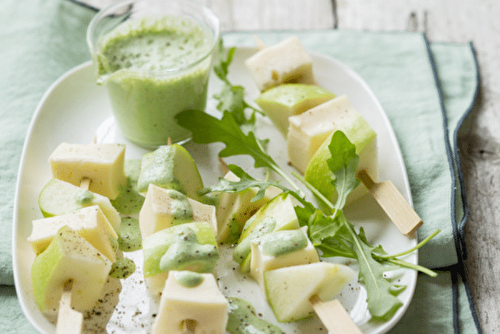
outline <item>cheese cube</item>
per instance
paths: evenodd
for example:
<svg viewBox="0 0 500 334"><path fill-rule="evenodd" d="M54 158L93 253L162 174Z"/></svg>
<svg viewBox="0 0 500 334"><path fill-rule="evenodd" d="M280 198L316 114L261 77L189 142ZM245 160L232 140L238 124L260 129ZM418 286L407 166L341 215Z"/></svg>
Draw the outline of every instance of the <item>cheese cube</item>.
<svg viewBox="0 0 500 334"><path fill-rule="evenodd" d="M190 198L176 190L162 188L150 183L144 203L139 215L139 220L141 235L143 239L156 232L166 228L188 222L196 221L208 223L216 235L217 231L217 226L216 211L214 206L201 203L195 200Z"/></svg>
<svg viewBox="0 0 500 334"><path fill-rule="evenodd" d="M83 178L87 178L91 179L89 190L107 197L114 200L119 194L120 190L126 186L127 180L124 170L125 145L119 144L91 144L90 145L61 143L56 149L49 158L53 177L73 184L79 186Z"/></svg>
<svg viewBox="0 0 500 334"><path fill-rule="evenodd" d="M312 65L312 59L303 46L298 37L293 36L277 44L265 48L259 51L246 60L245 64L253 78L259 90L263 91L283 83L297 82L309 84L314 84Z"/></svg>
<svg viewBox="0 0 500 334"><path fill-rule="evenodd" d="M166 282L160 302L158 314L154 322L152 329L153 334L167 333L172 334L180 334L185 332L188 323L194 324L194 331L191 327L191 332L195 334L225 334L228 317L228 301L222 294L219 289L213 274L201 274L184 271L175 271L170 274Z"/></svg>
<svg viewBox="0 0 500 334"><path fill-rule="evenodd" d="M109 259L113 262L117 259L111 239L118 239L117 234L104 215L99 206L95 205L81 209L65 215L35 220L32 223L33 227L32 232L28 239L36 254L42 253L49 245L60 228L66 225L77 232Z"/></svg>

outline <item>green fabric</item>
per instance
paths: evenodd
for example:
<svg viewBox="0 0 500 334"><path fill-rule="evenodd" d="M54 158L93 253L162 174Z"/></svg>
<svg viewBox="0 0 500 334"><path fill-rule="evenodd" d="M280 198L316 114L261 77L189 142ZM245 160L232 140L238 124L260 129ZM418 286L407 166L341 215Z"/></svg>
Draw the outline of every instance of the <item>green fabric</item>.
<svg viewBox="0 0 500 334"><path fill-rule="evenodd" d="M272 44L290 35L298 35L307 49L335 57L351 67L364 78L382 104L393 126L403 154L410 182L415 209L425 222L418 234L421 239L438 228L443 231L420 251L420 264L434 268L447 267L460 269L460 262L456 250L463 248L461 235L467 211L462 199L458 159L456 151L456 132L474 101L478 82L474 54L470 44L428 43L424 35L419 33L372 33L348 31L310 31L304 32L230 33L224 36L225 45L254 45L252 35L256 33L265 43ZM0 70L2 74L0 82L0 212L2 233L0 239L0 332L34 333L21 311L13 287L11 245L13 202L16 179L22 148L31 117L44 93L57 78L73 67L90 59L85 41L85 30L95 12L65 0L3 0L0 4ZM452 271L442 271L435 280L420 274L415 295L408 311L392 333L453 333ZM476 329L472 317L473 313L465 292L466 285L459 279L458 307L461 333L475 333Z"/></svg>

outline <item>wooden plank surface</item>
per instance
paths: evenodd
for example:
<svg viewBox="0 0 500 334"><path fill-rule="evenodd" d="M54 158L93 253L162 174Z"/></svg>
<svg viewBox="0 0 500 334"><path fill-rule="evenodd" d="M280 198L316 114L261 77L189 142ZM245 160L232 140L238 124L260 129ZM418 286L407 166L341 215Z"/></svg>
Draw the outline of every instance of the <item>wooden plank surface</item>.
<svg viewBox="0 0 500 334"><path fill-rule="evenodd" d="M213 10L220 19L222 31L262 30L349 29L363 31L425 31L430 41L459 42L473 42L476 49L481 72L481 85L477 107L467 131L461 134L459 143L468 199L471 212L467 230L468 255L467 270L482 327L485 333L496 333L500 327L500 286L497 282L500 272L499 260L500 256L500 93L500 19L500 1L492 0L278 0L199 0ZM97 8L112 0L84 0Z"/></svg>

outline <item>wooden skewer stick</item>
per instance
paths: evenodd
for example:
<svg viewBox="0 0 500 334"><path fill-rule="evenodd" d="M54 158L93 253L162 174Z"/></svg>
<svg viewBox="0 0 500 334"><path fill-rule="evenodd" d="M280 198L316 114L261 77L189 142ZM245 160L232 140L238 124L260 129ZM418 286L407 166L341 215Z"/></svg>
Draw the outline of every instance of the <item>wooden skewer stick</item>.
<svg viewBox="0 0 500 334"><path fill-rule="evenodd" d="M316 294L310 300L314 310L325 326L330 334L361 334L360 330L352 320L349 315L340 302L336 299L326 302L322 302Z"/></svg>
<svg viewBox="0 0 500 334"><path fill-rule="evenodd" d="M56 334L80 334L82 330L83 322L83 314L71 308L72 288L72 282L70 282L64 286L64 287L59 304L59 308L57 320L56 330ZM81 180L80 188L88 190L90 185L91 179L86 177Z"/></svg>
<svg viewBox="0 0 500 334"><path fill-rule="evenodd" d="M260 38L254 35L253 38L256 43L257 48L260 50L265 49L267 46Z"/></svg>
<svg viewBox="0 0 500 334"><path fill-rule="evenodd" d="M377 183L373 181L366 171L363 170L358 172L357 176L366 187L370 193L383 209L400 231L400 232L406 236L410 235L418 229L423 223L421 219L394 185L391 181L385 181Z"/></svg>
<svg viewBox="0 0 500 334"><path fill-rule="evenodd" d="M74 310L71 308L72 288L72 283L68 283L64 287L61 298L59 303L59 307L56 330L56 334L77 334L81 333L83 325L83 314Z"/></svg>

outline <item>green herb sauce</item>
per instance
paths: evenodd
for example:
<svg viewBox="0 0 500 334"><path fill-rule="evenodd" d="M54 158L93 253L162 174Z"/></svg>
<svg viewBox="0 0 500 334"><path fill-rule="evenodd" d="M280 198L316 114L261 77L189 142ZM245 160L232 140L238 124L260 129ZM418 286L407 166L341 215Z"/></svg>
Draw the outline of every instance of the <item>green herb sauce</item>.
<svg viewBox="0 0 500 334"><path fill-rule="evenodd" d="M138 250L142 248L142 241L139 223L138 219L131 217L122 218L120 227L118 231L118 239L119 249L124 252L132 252Z"/></svg>
<svg viewBox="0 0 500 334"><path fill-rule="evenodd" d="M248 302L242 299L234 297L228 297L229 305L228 321L226 329L230 334L286 334L280 328L260 318L256 315L255 308Z"/></svg>
<svg viewBox="0 0 500 334"><path fill-rule="evenodd" d="M219 258L219 253L216 245L208 244L199 244L194 231L190 227L186 227L179 230L173 242L160 260L159 266L161 271L164 272L171 270L190 270L198 272L211 272L213 269Z"/></svg>
<svg viewBox="0 0 500 334"><path fill-rule="evenodd" d="M111 201L112 205L114 206L117 211L124 215L131 215L139 212L144 202L145 198L138 192L137 185L138 179L140 174L141 164L141 159L135 159L131 160L125 160L125 173L127 177L127 185L122 190L117 198Z"/></svg>
<svg viewBox="0 0 500 334"><path fill-rule="evenodd" d="M204 279L203 275L200 274L195 272L189 271L180 271L175 273L174 279L181 285L188 288L193 288L198 286L203 283Z"/></svg>
<svg viewBox="0 0 500 334"><path fill-rule="evenodd" d="M301 229L297 230L291 230L279 231L267 234L260 237L259 241L262 248L262 252L267 255L276 257L278 256L287 254L307 247L308 241L306 236Z"/></svg>
<svg viewBox="0 0 500 334"><path fill-rule="evenodd" d="M113 264L110 271L109 276L119 279L124 279L128 277L134 273L136 266L135 268L135 264L131 259L125 258L119 258Z"/></svg>

